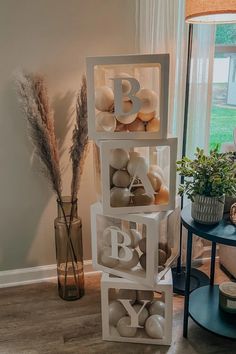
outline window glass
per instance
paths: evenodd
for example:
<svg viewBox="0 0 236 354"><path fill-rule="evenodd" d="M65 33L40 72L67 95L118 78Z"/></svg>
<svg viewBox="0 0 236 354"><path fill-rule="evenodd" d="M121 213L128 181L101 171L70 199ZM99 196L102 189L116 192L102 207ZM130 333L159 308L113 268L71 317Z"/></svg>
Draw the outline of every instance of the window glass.
<svg viewBox="0 0 236 354"><path fill-rule="evenodd" d="M224 143L233 143L233 131L236 126L236 24L217 25L215 44L216 44L215 51L213 79L212 109L211 114L210 137L210 148L214 148L218 143L220 146Z"/></svg>

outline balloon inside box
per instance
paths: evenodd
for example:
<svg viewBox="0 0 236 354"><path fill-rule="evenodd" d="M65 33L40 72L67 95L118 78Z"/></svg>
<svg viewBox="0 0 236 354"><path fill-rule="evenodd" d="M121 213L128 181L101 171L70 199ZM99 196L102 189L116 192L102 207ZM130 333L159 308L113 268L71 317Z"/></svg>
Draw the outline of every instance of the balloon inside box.
<svg viewBox="0 0 236 354"><path fill-rule="evenodd" d="M124 279L112 276L104 273L102 277L101 285L102 309L103 339L113 341L166 345L170 345L172 334L172 280L171 271L168 271L163 280L156 284L155 289L149 289L137 283Z"/></svg>
<svg viewBox="0 0 236 354"><path fill-rule="evenodd" d="M169 60L169 54L154 54L152 55L136 55L105 57L97 57L87 58L88 98L89 135L93 140L104 139L131 139L166 138L167 134L168 104Z"/></svg>
<svg viewBox="0 0 236 354"><path fill-rule="evenodd" d="M170 210L175 208L176 181L176 170L177 138L169 138L160 140L126 140L104 141L97 142L94 147L95 182L96 180L98 198L101 200L104 214L113 215L117 214L161 211Z"/></svg>
<svg viewBox="0 0 236 354"><path fill-rule="evenodd" d="M160 212L144 214L130 214L119 216L108 216L103 214L100 202L91 206L92 251L93 265L94 269L100 270L141 283L151 288L164 276L178 255L178 235L180 215L180 208L178 207L173 211Z"/></svg>

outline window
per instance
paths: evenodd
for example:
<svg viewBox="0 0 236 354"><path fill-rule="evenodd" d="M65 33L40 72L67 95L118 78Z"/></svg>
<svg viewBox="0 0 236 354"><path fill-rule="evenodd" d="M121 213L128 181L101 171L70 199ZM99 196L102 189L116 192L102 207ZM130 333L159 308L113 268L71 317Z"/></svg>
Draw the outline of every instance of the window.
<svg viewBox="0 0 236 354"><path fill-rule="evenodd" d="M210 148L212 148L219 144L227 142L233 142L233 131L236 126L236 24L230 24L226 25L218 25L216 30L215 51L213 81L212 109L211 114L210 137Z"/></svg>

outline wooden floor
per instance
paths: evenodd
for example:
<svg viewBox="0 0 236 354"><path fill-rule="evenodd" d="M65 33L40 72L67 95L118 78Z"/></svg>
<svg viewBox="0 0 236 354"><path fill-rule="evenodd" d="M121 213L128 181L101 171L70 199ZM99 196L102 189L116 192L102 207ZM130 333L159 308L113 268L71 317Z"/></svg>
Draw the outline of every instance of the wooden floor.
<svg viewBox="0 0 236 354"><path fill-rule="evenodd" d="M91 275L86 277L86 295L80 300L73 302L66 302L57 297L56 284L52 282L11 288L0 289L0 354L64 354L68 353L81 354L99 353L116 354L194 354L236 354L236 342L216 336L200 328L190 320L188 341L182 335L183 298L179 296L174 297L173 343L171 347L134 344L107 342L102 341L101 336L100 292L98 275ZM221 271L217 269L216 281L221 281L226 278Z"/></svg>

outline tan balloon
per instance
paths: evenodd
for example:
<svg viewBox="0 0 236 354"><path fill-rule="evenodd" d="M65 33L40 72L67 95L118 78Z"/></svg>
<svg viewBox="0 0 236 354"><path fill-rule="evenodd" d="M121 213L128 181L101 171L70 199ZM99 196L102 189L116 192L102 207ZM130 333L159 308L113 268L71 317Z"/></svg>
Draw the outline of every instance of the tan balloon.
<svg viewBox="0 0 236 354"><path fill-rule="evenodd" d="M137 119L139 118L135 119L135 121L128 125L127 126L127 127L130 132L137 131L145 131L145 126L143 122L139 119Z"/></svg>
<svg viewBox="0 0 236 354"><path fill-rule="evenodd" d="M96 116L96 129L97 131L114 132L116 128L116 119L113 113L107 112L99 112Z"/></svg>
<svg viewBox="0 0 236 354"><path fill-rule="evenodd" d="M133 193L132 199L135 206L142 206L153 204L155 199L154 198L152 195L146 194L144 188L140 187L141 188L137 188Z"/></svg>
<svg viewBox="0 0 236 354"><path fill-rule="evenodd" d="M152 185L152 186L156 193L157 192L159 191L163 182L162 178L161 177L158 173L154 172L148 172L147 175Z"/></svg>
<svg viewBox="0 0 236 354"><path fill-rule="evenodd" d="M151 120L155 117L156 112L154 111L150 113L146 113L138 112L138 118L144 122L147 122Z"/></svg>
<svg viewBox="0 0 236 354"><path fill-rule="evenodd" d="M95 107L100 111L109 111L113 105L114 103L114 94L111 88L107 86L100 86L102 87L98 87L95 91Z"/></svg>
<svg viewBox="0 0 236 354"><path fill-rule="evenodd" d="M169 191L167 187L163 185L162 184L160 191L156 194L155 199L155 204L168 204L169 200Z"/></svg>
<svg viewBox="0 0 236 354"><path fill-rule="evenodd" d="M158 132L160 129L160 119L158 118L154 118L152 119L147 123L146 127L146 131L151 132Z"/></svg>
<svg viewBox="0 0 236 354"><path fill-rule="evenodd" d="M158 252L159 265L161 266L165 266L164 265L167 259L167 255L165 251L161 249L159 249Z"/></svg>
<svg viewBox="0 0 236 354"><path fill-rule="evenodd" d="M118 121L116 121L116 130L114 131L119 132L123 132L128 131L128 125L123 124Z"/></svg>
<svg viewBox="0 0 236 354"><path fill-rule="evenodd" d="M156 110L158 102L158 97L155 91L148 89L141 89L136 95L141 101L141 107L140 112L145 113L151 113Z"/></svg>
<svg viewBox="0 0 236 354"><path fill-rule="evenodd" d="M120 123L125 124L129 124L136 120L137 114L136 112L135 114L125 115L116 115L116 118ZM123 102L123 112L127 113L131 111L132 107L132 103L130 101L127 101Z"/></svg>

